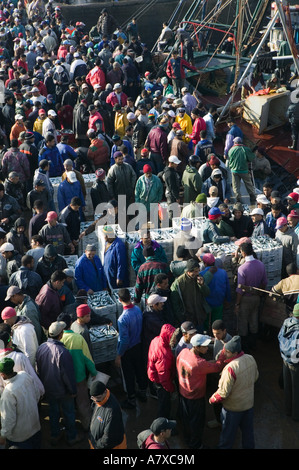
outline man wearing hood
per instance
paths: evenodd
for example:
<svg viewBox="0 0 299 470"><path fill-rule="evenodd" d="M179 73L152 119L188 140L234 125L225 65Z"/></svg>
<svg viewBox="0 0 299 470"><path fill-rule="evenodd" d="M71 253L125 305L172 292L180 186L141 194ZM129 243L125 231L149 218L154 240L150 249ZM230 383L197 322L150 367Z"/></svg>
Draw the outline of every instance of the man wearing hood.
<svg viewBox="0 0 299 470"><path fill-rule="evenodd" d="M46 283L50 278L52 274L56 271L62 271L67 268L67 264L63 256L59 255L53 245L49 244L45 248L43 256L39 260L37 264L36 271L42 279L43 283Z"/></svg>
<svg viewBox="0 0 299 470"><path fill-rule="evenodd" d="M204 213L205 217L208 217L208 214L211 208L218 207L223 201L219 198L218 193L218 188L215 186L211 186L208 191L207 203L204 209Z"/></svg>
<svg viewBox="0 0 299 470"><path fill-rule="evenodd" d="M7 242L12 244L21 256L22 255L29 249L30 249L30 245L28 240L25 234L25 230L27 225L25 219L21 217L15 221L14 226L7 235L6 238Z"/></svg>
<svg viewBox="0 0 299 470"><path fill-rule="evenodd" d="M231 197L231 193L230 186L226 177L226 171L221 168L215 168L212 172L210 177L205 180L202 187L202 192L208 195L211 186L217 187L219 197L221 201L228 204Z"/></svg>
<svg viewBox="0 0 299 470"><path fill-rule="evenodd" d="M191 201L195 201L196 197L201 193L202 185L202 179L198 171L201 161L197 155L193 155L189 157L188 163L182 177L182 182L184 189L184 203L190 203Z"/></svg>
<svg viewBox="0 0 299 470"><path fill-rule="evenodd" d="M243 205L239 202L237 202L233 207L233 228L236 238L239 239L245 237L251 237L254 229L253 222L250 217L251 216L244 215L244 210Z"/></svg>

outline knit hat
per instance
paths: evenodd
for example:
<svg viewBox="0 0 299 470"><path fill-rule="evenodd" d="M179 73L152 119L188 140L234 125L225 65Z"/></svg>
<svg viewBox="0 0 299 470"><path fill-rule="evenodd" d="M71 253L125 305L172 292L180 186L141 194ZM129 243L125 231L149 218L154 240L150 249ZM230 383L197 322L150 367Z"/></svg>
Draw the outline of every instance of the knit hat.
<svg viewBox="0 0 299 470"><path fill-rule="evenodd" d="M299 194L294 192L290 193L287 197L287 199L292 199L297 203L299 199Z"/></svg>
<svg viewBox="0 0 299 470"><path fill-rule="evenodd" d="M180 130L181 130L181 127L179 123L178 122L174 122L172 125L172 129L173 128Z"/></svg>
<svg viewBox="0 0 299 470"><path fill-rule="evenodd" d="M106 388L107 388L105 384L99 381L94 381L91 383L90 392L91 396L97 396L101 395L105 392Z"/></svg>
<svg viewBox="0 0 299 470"><path fill-rule="evenodd" d="M243 205L239 202L238 202L234 204L233 208L233 212L236 211L241 211L243 214L244 210Z"/></svg>
<svg viewBox="0 0 299 470"><path fill-rule="evenodd" d="M214 265L215 261L215 258L213 254L211 253L207 253L203 255L202 254L201 258L206 265L210 266Z"/></svg>
<svg viewBox="0 0 299 470"><path fill-rule="evenodd" d="M115 235L114 231L112 227L108 225L109 226L103 226L102 230L104 234L109 235L113 235L113 236Z"/></svg>
<svg viewBox="0 0 299 470"><path fill-rule="evenodd" d="M13 370L15 363L12 359L8 357L4 357L0 362L0 372L2 373L9 374L13 372Z"/></svg>
<svg viewBox="0 0 299 470"><path fill-rule="evenodd" d="M106 176L106 173L104 169L99 168L99 169L96 170L95 174L97 178L101 178Z"/></svg>
<svg viewBox="0 0 299 470"><path fill-rule="evenodd" d="M207 201L207 196L203 193L202 193L198 195L195 200L196 203L206 203Z"/></svg>
<svg viewBox="0 0 299 470"><path fill-rule="evenodd" d="M225 351L226 350L230 352L233 353L237 352L237 353L241 352L241 340L240 336L234 336L231 340L224 344Z"/></svg>
<svg viewBox="0 0 299 470"><path fill-rule="evenodd" d="M211 166L211 164L218 165L220 164L220 160L213 154L212 154L209 159L208 162Z"/></svg>
<svg viewBox="0 0 299 470"><path fill-rule="evenodd" d="M192 223L189 219L185 218L182 218L181 221L181 230L185 232L188 231L190 231L192 228Z"/></svg>
<svg viewBox="0 0 299 470"><path fill-rule="evenodd" d="M294 306L293 311L293 313L292 311L294 317L299 317L299 303L296 303Z"/></svg>
<svg viewBox="0 0 299 470"><path fill-rule="evenodd" d="M143 171L144 175L146 173L152 173L152 167L148 164L147 164L143 166Z"/></svg>
<svg viewBox="0 0 299 470"><path fill-rule="evenodd" d="M140 153L141 153L142 156L148 155L149 153L149 152L147 148L143 148Z"/></svg>
<svg viewBox="0 0 299 470"><path fill-rule="evenodd" d="M287 225L287 219L284 217L279 217L277 220L275 228L277 230L281 228L286 225Z"/></svg>
<svg viewBox="0 0 299 470"><path fill-rule="evenodd" d="M83 317L90 314L91 312L91 311L90 307L86 304L80 304L76 309L76 313L78 318L81 317Z"/></svg>
<svg viewBox="0 0 299 470"><path fill-rule="evenodd" d="M7 307L2 310L1 315L2 320L4 320L15 317L17 314L14 308L11 307Z"/></svg>

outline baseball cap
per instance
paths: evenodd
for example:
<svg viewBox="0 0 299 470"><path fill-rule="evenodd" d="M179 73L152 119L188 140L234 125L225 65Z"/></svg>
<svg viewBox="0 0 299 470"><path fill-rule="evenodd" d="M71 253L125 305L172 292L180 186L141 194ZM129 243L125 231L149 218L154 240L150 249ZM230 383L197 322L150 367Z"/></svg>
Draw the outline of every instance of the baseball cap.
<svg viewBox="0 0 299 470"><path fill-rule="evenodd" d="M256 208L252 210L250 214L251 215L259 215L264 216L264 212L263 210L259 208Z"/></svg>
<svg viewBox="0 0 299 470"><path fill-rule="evenodd" d="M182 162L176 157L178 156L172 155L171 155L168 160L169 160L169 162L177 164L179 164Z"/></svg>
<svg viewBox="0 0 299 470"><path fill-rule="evenodd" d="M176 426L176 421L172 420L167 420L169 419L161 417L154 420L150 427L150 429L155 435L159 435L162 431L164 431L168 429L174 429Z"/></svg>
<svg viewBox="0 0 299 470"><path fill-rule="evenodd" d="M44 109L40 109L38 112L38 115L46 115L46 111Z"/></svg>
<svg viewBox="0 0 299 470"><path fill-rule="evenodd" d="M169 110L168 113L169 116L174 118L175 116L175 114L173 110Z"/></svg>
<svg viewBox="0 0 299 470"><path fill-rule="evenodd" d="M259 194L258 196L257 194L256 201L259 203L267 205L271 203L270 202L264 194Z"/></svg>
<svg viewBox="0 0 299 470"><path fill-rule="evenodd" d="M49 336L55 337L59 335L64 329L66 327L66 323L61 321L56 321L51 324L48 331Z"/></svg>
<svg viewBox="0 0 299 470"><path fill-rule="evenodd" d="M77 181L76 173L73 171L70 171L66 172L66 175L67 177L72 183Z"/></svg>
<svg viewBox="0 0 299 470"><path fill-rule="evenodd" d="M8 243L4 243L0 248L0 252L2 253L5 252L14 251L14 246L10 243L6 242Z"/></svg>
<svg viewBox="0 0 299 470"><path fill-rule="evenodd" d="M113 86L113 90L115 90L120 88L123 86L119 83L117 83Z"/></svg>
<svg viewBox="0 0 299 470"><path fill-rule="evenodd" d="M233 142L237 144L238 143L242 143L242 138L240 137L235 137L233 140Z"/></svg>
<svg viewBox="0 0 299 470"><path fill-rule="evenodd" d="M2 310L1 315L2 320L5 320L16 316L17 314L15 309L11 307L7 307Z"/></svg>
<svg viewBox="0 0 299 470"><path fill-rule="evenodd" d="M20 114L16 114L15 116L15 120L19 120L23 119L23 116Z"/></svg>
<svg viewBox="0 0 299 470"><path fill-rule="evenodd" d="M148 164L147 164L143 166L143 171L144 175L146 173L152 173L152 167Z"/></svg>
<svg viewBox="0 0 299 470"><path fill-rule="evenodd" d="M297 210L291 210L287 217L290 218L299 218L299 214L295 211Z"/></svg>
<svg viewBox="0 0 299 470"><path fill-rule="evenodd" d="M70 277L74 278L75 277L75 273L74 269L70 268L67 268L62 271L67 275L65 276Z"/></svg>
<svg viewBox="0 0 299 470"><path fill-rule="evenodd" d="M54 110L50 109L48 112L48 116L53 116L53 117L57 116L57 114Z"/></svg>
<svg viewBox="0 0 299 470"><path fill-rule="evenodd" d="M277 220L275 228L276 230L281 228L286 225L287 225L287 219L284 217L279 217Z"/></svg>
<svg viewBox="0 0 299 470"><path fill-rule="evenodd" d="M187 322L182 323L181 328L181 332L184 333L188 333L190 334L197 333L197 329L195 327L192 322L189 321L185 321Z"/></svg>
<svg viewBox="0 0 299 470"><path fill-rule="evenodd" d="M56 212L54 211L49 211L47 214L46 221L51 221L55 219L57 219L57 217L58 217Z"/></svg>
<svg viewBox="0 0 299 470"><path fill-rule="evenodd" d="M243 237L235 241L235 245L238 246L239 246L243 243L252 243L251 238L247 237Z"/></svg>
<svg viewBox="0 0 299 470"><path fill-rule="evenodd" d="M211 221L212 220L219 217L219 216L224 214L223 211L222 213L218 207L214 207L210 209L208 213L208 217Z"/></svg>
<svg viewBox="0 0 299 470"><path fill-rule="evenodd" d="M211 342L212 341L211 337L206 335L201 334L197 334L192 337L190 343L191 341L192 346L196 347L197 346L208 346Z"/></svg>
<svg viewBox="0 0 299 470"><path fill-rule="evenodd" d="M140 153L142 154L140 155L148 155L149 154L149 150L147 148L143 148Z"/></svg>
<svg viewBox="0 0 299 470"><path fill-rule="evenodd" d="M16 286L10 286L7 291L5 301L7 301L14 295L22 292L20 288Z"/></svg>
<svg viewBox="0 0 299 470"><path fill-rule="evenodd" d="M154 305L160 302L164 302L163 303L167 301L167 297L163 297L157 294L152 294L148 297L147 302L147 303L149 306Z"/></svg>

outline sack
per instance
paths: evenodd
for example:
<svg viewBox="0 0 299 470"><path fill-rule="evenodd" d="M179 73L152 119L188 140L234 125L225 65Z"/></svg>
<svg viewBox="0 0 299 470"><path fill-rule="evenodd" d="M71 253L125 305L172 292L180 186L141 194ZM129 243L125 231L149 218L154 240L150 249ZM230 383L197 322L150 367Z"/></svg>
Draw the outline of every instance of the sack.
<svg viewBox="0 0 299 470"><path fill-rule="evenodd" d="M153 432L149 429L146 430L141 432L137 435L137 445L139 449L145 449L145 448L144 444L146 440L152 433Z"/></svg>

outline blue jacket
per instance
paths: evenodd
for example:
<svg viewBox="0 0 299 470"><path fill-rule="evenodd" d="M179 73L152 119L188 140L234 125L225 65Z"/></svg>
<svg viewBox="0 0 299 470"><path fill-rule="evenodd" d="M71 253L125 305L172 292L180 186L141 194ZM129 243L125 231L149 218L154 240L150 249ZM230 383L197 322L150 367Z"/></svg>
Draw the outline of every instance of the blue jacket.
<svg viewBox="0 0 299 470"><path fill-rule="evenodd" d="M118 320L118 329L119 333L118 342L118 349L117 353L121 356L129 349L141 342L142 322L142 313L139 307L131 304L123 308L123 312Z"/></svg>
<svg viewBox="0 0 299 470"><path fill-rule="evenodd" d="M109 285L114 289L118 288L116 282L117 278L123 281L123 287L126 287L126 282L128 278L127 271L127 261L126 248L124 242L120 239L117 236L105 253L104 258L104 271Z"/></svg>
<svg viewBox="0 0 299 470"><path fill-rule="evenodd" d="M107 287L107 283L102 264L100 258L96 255L94 258L95 267L92 262L88 259L85 253L78 259L75 265L75 278L78 289L83 289L87 291L91 289L95 292L101 291Z"/></svg>
<svg viewBox="0 0 299 470"><path fill-rule="evenodd" d="M217 270L209 284L210 291L210 295L206 297L206 300L211 307L217 307L223 304L224 300L231 301L231 291L228 276L225 270L217 267ZM203 275L210 269L207 267L199 274Z"/></svg>
<svg viewBox="0 0 299 470"><path fill-rule="evenodd" d="M122 145L124 145L127 147L129 156L133 158L135 160L134 152L133 149L132 145L128 140L122 139ZM110 162L110 166L112 166L115 162L115 161L113 156L115 152L119 150L119 148L118 146L114 144L112 147L111 151Z"/></svg>
<svg viewBox="0 0 299 470"><path fill-rule="evenodd" d="M58 207L60 212L66 207L70 204L72 198L76 196L80 198L81 200L81 204L80 213L82 208L83 207L85 206L85 200L83 194L81 185L79 181L75 181L74 183L70 183L66 180L65 180L60 183L58 188L57 195Z"/></svg>
<svg viewBox="0 0 299 470"><path fill-rule="evenodd" d="M70 145L62 143L58 143L57 146L58 149L62 157L63 161L64 161L67 159L75 160L78 156L74 149Z"/></svg>
<svg viewBox="0 0 299 470"><path fill-rule="evenodd" d="M51 162L49 170L49 177L56 177L61 176L64 172L65 170L63 164L63 160L61 155L57 147L57 145L50 149L45 145L44 145L41 150L39 154L38 161L39 164L41 160L45 159Z"/></svg>
<svg viewBox="0 0 299 470"><path fill-rule="evenodd" d="M299 319L295 317L290 317L285 319L283 324L279 332L278 337L280 352L282 359L288 363L294 366L298 367L297 357L298 357L297 348L299 336Z"/></svg>

